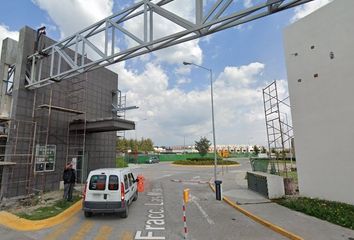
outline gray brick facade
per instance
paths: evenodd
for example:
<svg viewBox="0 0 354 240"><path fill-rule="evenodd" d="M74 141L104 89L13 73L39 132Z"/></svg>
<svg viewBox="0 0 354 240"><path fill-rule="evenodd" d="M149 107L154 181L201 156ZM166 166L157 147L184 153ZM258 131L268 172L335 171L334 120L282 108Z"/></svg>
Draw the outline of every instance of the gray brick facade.
<svg viewBox="0 0 354 240"><path fill-rule="evenodd" d="M6 144L2 151L3 157L0 161L15 163L16 165L9 167L10 174L6 181L2 180L2 197L10 197L22 195L37 191L57 189L66 163L74 159L83 163L83 180L91 169L115 166L116 129L106 126L108 123L103 119L112 119L119 124L124 120L117 119L116 113L112 113L112 104L116 99L115 92L118 86L118 75L110 70L102 68L56 83L51 84L37 89L29 90L25 88L25 79L28 74L30 64L26 58L33 53L36 36L36 31L28 27L21 29L16 56L14 82L12 94L12 104L10 117L7 121L8 132ZM56 154L54 171L42 172L36 172L36 145L46 146L54 144L56 148ZM101 127L89 132L81 129L71 127L73 122L86 123L85 127L100 120ZM49 74L49 59L42 66L43 74ZM119 130L134 129L134 122L124 121L129 127L123 127ZM55 42L46 37L42 43L47 46ZM1 96L0 101L5 101L5 97ZM81 171L79 171L79 182L81 179ZM67 55L73 54L68 50ZM6 111L5 107L0 111Z"/></svg>

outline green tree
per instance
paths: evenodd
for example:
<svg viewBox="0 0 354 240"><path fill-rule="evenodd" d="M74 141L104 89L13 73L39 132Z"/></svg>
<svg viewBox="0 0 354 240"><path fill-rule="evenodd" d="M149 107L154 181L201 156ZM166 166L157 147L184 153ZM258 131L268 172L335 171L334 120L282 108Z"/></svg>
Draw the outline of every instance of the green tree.
<svg viewBox="0 0 354 240"><path fill-rule="evenodd" d="M261 153L267 153L266 148L263 146L262 145Z"/></svg>
<svg viewBox="0 0 354 240"><path fill-rule="evenodd" d="M128 141L124 138L117 138L116 147L117 151L122 152L127 152L128 148L129 150Z"/></svg>
<svg viewBox="0 0 354 240"><path fill-rule="evenodd" d="M149 139L143 139L143 137L139 143L139 151L147 152L152 151L154 150L153 145L153 144L152 140L148 138Z"/></svg>
<svg viewBox="0 0 354 240"><path fill-rule="evenodd" d="M255 144L253 148L255 154L258 155L260 151L260 150Z"/></svg>
<svg viewBox="0 0 354 240"><path fill-rule="evenodd" d="M121 152L126 152L129 150L133 151L134 152L139 152L137 151L145 152L154 151L153 142L151 139L142 139L138 141L139 140L121 138L117 138L116 149Z"/></svg>
<svg viewBox="0 0 354 240"><path fill-rule="evenodd" d="M206 155L211 144L209 140L205 137L201 137L199 141L195 141L195 147L197 151L198 149L198 151L201 156L205 156Z"/></svg>

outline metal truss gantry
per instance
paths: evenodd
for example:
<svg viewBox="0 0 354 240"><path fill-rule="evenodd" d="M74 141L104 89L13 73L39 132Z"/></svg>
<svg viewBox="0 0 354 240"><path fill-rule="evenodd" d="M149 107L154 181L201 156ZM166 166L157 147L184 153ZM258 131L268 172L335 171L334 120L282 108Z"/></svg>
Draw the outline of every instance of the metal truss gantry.
<svg viewBox="0 0 354 240"><path fill-rule="evenodd" d="M215 0L210 4L204 5L205 0L195 0L195 9L193 19L179 16L168 9L168 5L175 0L162 0L156 1L144 0L124 10L106 18L44 49L39 49L32 55L28 57L29 62L28 73L26 77L26 87L30 89L37 88L51 83L60 81L85 72L106 66L154 51L195 39L276 13L314 0L263 0L263 3L241 10L233 4L233 0ZM153 18L171 22L178 26L180 30L170 33L165 36L153 36L156 23ZM126 28L125 23L136 20L142 22L142 32L134 33ZM89 52L94 52L99 57L92 61L85 61L79 56L84 56ZM128 39L136 45L125 44L117 49L116 44L119 38L121 42ZM104 41L95 41L95 37L100 37ZM69 49L73 51L73 54L69 54ZM44 71L44 66L49 68Z"/></svg>

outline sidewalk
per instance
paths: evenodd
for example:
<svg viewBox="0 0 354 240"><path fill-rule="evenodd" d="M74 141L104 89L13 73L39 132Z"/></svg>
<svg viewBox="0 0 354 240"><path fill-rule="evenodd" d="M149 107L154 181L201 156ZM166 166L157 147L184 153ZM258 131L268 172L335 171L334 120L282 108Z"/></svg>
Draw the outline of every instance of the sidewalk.
<svg viewBox="0 0 354 240"><path fill-rule="evenodd" d="M247 186L247 181L245 177L247 169L244 165L242 168L232 170L224 171L224 176L220 173L219 175L223 182L222 185L223 195L229 198L233 202L239 205L239 206L255 215L264 219L274 224L306 239L317 240L354 240L354 231L298 212L294 211L270 201L261 195L248 189Z"/></svg>

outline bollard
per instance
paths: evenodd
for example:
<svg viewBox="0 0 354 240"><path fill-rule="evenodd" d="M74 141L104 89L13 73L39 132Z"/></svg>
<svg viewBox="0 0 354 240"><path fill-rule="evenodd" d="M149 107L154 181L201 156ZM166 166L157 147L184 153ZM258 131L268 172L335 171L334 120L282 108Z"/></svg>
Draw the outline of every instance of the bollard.
<svg viewBox="0 0 354 240"><path fill-rule="evenodd" d="M221 187L222 181L220 180L215 180L215 188L216 192L215 190L216 196L216 200L217 200L221 201L222 199L222 191Z"/></svg>
<svg viewBox="0 0 354 240"><path fill-rule="evenodd" d="M188 237L188 232L187 223L186 212L186 208L184 200L183 203L182 208L183 212L183 216L184 230L184 239L187 239Z"/></svg>
<svg viewBox="0 0 354 240"><path fill-rule="evenodd" d="M182 205L183 215L184 231L184 239L187 239L188 237L187 219L186 216L186 204L188 203L189 199L189 194L190 188L189 190L188 188L183 190L183 200Z"/></svg>
<svg viewBox="0 0 354 240"><path fill-rule="evenodd" d="M138 175L137 177L138 183L137 181L138 192L144 192L144 177L142 175Z"/></svg>
<svg viewBox="0 0 354 240"><path fill-rule="evenodd" d="M188 189L184 189L183 194L183 199L186 204L189 200L189 189L187 188Z"/></svg>

